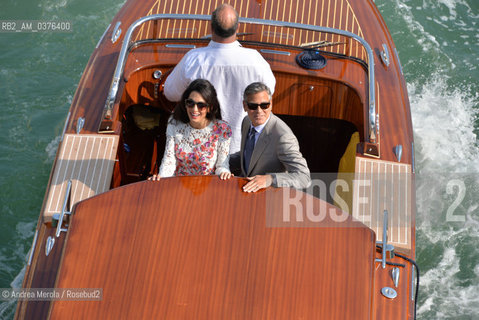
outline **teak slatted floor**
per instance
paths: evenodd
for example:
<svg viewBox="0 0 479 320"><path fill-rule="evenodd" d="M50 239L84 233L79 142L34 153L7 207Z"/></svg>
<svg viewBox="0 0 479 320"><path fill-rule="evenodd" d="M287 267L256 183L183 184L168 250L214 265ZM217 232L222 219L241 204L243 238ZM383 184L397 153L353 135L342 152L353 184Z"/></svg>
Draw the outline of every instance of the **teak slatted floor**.
<svg viewBox="0 0 479 320"><path fill-rule="evenodd" d="M356 177L354 187L353 210L353 217L365 224L375 231L378 241L382 241L383 219L383 214L384 210L388 210L388 241L396 246L408 249L411 249L411 216L412 178L411 165L408 164L363 158L358 157L356 160Z"/></svg>
<svg viewBox="0 0 479 320"><path fill-rule="evenodd" d="M118 136L114 135L86 134L65 134L54 171L50 188L45 208L43 213L46 221L50 221L53 214L61 212L67 187L68 181L72 179L72 185L70 197L70 209L75 203L95 195L109 190L118 144Z"/></svg>

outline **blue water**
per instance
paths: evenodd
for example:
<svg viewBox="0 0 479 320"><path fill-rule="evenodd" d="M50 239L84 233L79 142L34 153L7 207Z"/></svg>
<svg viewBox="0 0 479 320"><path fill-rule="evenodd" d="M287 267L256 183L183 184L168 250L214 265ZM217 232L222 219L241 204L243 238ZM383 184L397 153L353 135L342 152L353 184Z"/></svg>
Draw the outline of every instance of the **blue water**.
<svg viewBox="0 0 479 320"><path fill-rule="evenodd" d="M396 44L403 67L409 91L415 135L417 187L417 260L422 272L418 315L418 319L479 319L479 196L479 148L478 144L479 122L479 0L376 0ZM82 72L94 47L122 3L111 0L100 1L84 0L2 0L0 7L0 20L70 20L73 29L72 33L0 33L0 183L0 287L21 287L26 255L30 248L52 163L69 106ZM14 311L14 304L0 303L0 319L12 319Z"/></svg>

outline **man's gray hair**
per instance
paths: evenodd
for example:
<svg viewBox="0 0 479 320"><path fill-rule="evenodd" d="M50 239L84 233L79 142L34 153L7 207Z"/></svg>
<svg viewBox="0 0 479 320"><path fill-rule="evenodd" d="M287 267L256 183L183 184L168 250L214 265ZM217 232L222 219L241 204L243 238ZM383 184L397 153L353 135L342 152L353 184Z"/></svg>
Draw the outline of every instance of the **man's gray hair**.
<svg viewBox="0 0 479 320"><path fill-rule="evenodd" d="M245 101L247 101L247 98L252 95L262 92L266 91L268 95L270 100L271 100L272 96L270 88L265 84L261 82L254 82L247 86L244 92L243 99Z"/></svg>

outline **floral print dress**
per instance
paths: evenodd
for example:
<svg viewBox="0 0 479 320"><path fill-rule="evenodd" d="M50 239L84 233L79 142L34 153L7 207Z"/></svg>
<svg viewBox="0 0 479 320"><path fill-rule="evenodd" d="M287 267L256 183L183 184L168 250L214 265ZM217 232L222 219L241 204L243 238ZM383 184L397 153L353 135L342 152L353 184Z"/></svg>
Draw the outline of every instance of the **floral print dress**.
<svg viewBox="0 0 479 320"><path fill-rule="evenodd" d="M229 167L229 151L232 132L230 127L225 121L219 120L211 121L208 126L202 129L195 129L188 124L170 118L167 126L165 151L159 171L159 176L164 177L190 175L207 175L214 174L219 175L223 172L230 172Z"/></svg>

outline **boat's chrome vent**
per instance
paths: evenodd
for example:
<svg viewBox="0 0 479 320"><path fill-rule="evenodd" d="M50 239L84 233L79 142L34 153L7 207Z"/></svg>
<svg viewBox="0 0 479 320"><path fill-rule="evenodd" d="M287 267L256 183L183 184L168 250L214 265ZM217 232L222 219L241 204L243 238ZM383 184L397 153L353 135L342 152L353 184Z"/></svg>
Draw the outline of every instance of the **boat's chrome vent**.
<svg viewBox="0 0 479 320"><path fill-rule="evenodd" d="M393 280L395 287L398 287L399 284L400 270L398 267L394 267L391 272L391 276Z"/></svg>
<svg viewBox="0 0 479 320"><path fill-rule="evenodd" d="M397 145L396 145L393 150L394 150L394 153L399 163L400 162L401 162L402 155L402 151L403 149L401 144Z"/></svg>
<svg viewBox="0 0 479 320"><path fill-rule="evenodd" d="M120 27L121 23L121 21L118 21L116 24L112 33L111 40L112 43L114 43L118 40L121 35L122 31Z"/></svg>
<svg viewBox="0 0 479 320"><path fill-rule="evenodd" d="M53 248L55 243L55 238L51 236L49 236L46 241L45 250L45 254L47 257Z"/></svg>
<svg viewBox="0 0 479 320"><path fill-rule="evenodd" d="M389 51L386 44L382 44L383 49L380 53L380 57L383 63L386 67L389 67L390 64Z"/></svg>
<svg viewBox="0 0 479 320"><path fill-rule="evenodd" d="M85 118L83 117L79 117L77 121L76 129L76 133L79 134L82 130L84 126L85 122Z"/></svg>
<svg viewBox="0 0 479 320"><path fill-rule="evenodd" d="M306 69L318 70L319 69L323 68L326 64L326 59L321 55L319 51L315 50L305 50L296 56L296 62L302 67Z"/></svg>

